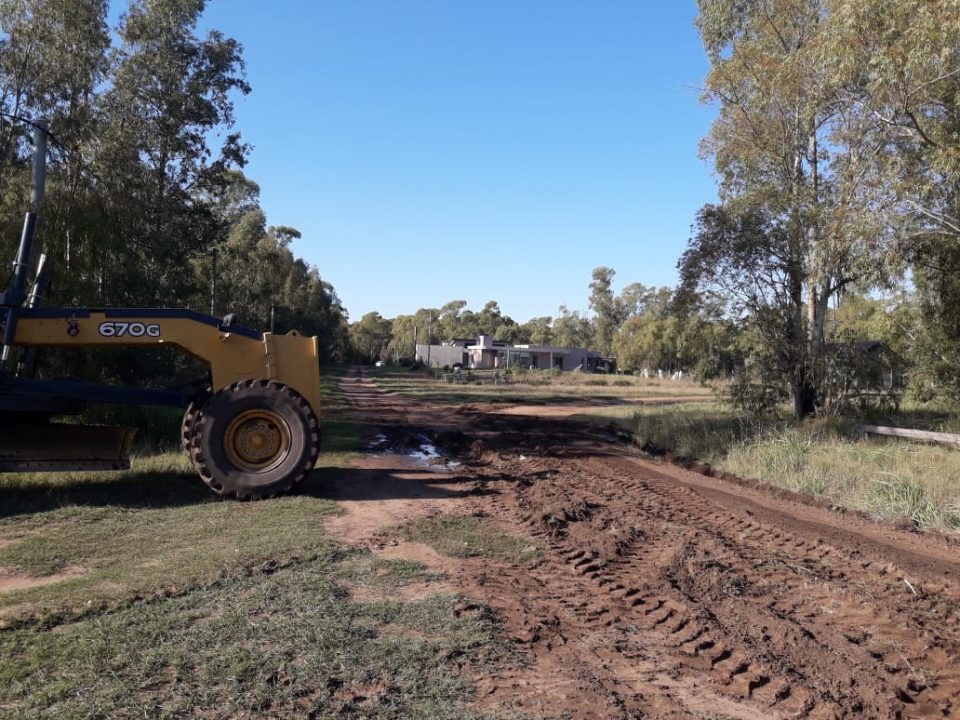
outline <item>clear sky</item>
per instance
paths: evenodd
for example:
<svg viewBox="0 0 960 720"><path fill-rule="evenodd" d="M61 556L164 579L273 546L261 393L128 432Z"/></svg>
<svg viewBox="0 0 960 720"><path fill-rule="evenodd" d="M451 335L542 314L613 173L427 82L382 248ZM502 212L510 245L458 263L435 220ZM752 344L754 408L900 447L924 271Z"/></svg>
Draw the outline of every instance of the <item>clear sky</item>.
<svg viewBox="0 0 960 720"><path fill-rule="evenodd" d="M697 208L717 197L709 167L698 158L698 142L707 130L714 110L699 104L699 90L708 65L694 25L695 0L211 0L202 23L241 41L253 94L237 100L237 127L254 149L246 174L260 184L269 224L295 225L304 235L293 247L334 286L353 321L374 310L389 318L462 298L475 311L491 299L519 323L539 315L557 315L559 305L586 310L591 269L604 264L616 269L615 291L632 282L671 286Z"/></svg>

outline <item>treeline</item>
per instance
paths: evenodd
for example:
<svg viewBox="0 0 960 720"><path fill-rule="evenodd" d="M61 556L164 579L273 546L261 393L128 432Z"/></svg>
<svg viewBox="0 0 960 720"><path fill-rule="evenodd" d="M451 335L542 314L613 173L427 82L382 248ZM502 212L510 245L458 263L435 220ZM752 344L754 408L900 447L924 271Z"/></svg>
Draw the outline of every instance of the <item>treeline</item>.
<svg viewBox="0 0 960 720"><path fill-rule="evenodd" d="M655 369L692 371L704 379L731 374L742 359L737 326L704 305L692 311L677 305L675 290L632 282L616 294L613 289L614 269L599 266L592 273L587 301L591 312L585 313L561 306L558 316L539 316L521 324L503 313L497 301L490 301L479 311L470 310L464 300L452 301L439 308L422 308L414 314L388 319L375 312L369 313L350 327L351 344L358 358L365 361L384 360L413 360L414 344L441 343L457 338L473 338L481 334L491 335L495 340L559 347L586 347L616 358L619 367L626 370Z"/></svg>
<svg viewBox="0 0 960 720"><path fill-rule="evenodd" d="M470 310L464 300L452 301L438 308L424 308L411 315L400 315L390 320L373 311L350 326L351 348L357 361L413 362L415 342L441 344L455 338L473 338L483 333L501 341L561 347L589 347L615 358L617 369L629 372L661 369L669 373L679 369L699 380L736 377L752 366L752 360L764 351L764 339L749 316L738 320L723 316L725 302L713 297L690 298L678 289L631 283L616 294L613 289L614 269L602 266L593 270L587 300L591 313L571 311L561 306L559 316L542 316L520 323L503 313L497 301L488 301L480 311ZM917 333L922 327L922 307L918 294L902 285L884 297L849 293L828 309L824 332L833 344L845 345L874 340L892 351L900 370L908 376L915 395L927 399L937 392L919 361L926 351L926 343L918 343Z"/></svg>
<svg viewBox="0 0 960 720"><path fill-rule="evenodd" d="M250 92L240 44L216 31L198 36L197 25L205 0L133 0L112 32L107 22L108 0L0 0L0 254L13 260L23 214L29 205L32 122L47 121L51 135L46 195L36 242L53 260L53 284L48 303L67 306L190 307L220 315L234 311L245 325L284 332L292 328L320 336L325 360L347 355L346 315L332 286L314 268L291 252L290 242L301 235L295 228L269 225L259 202L259 186L242 173L250 148L234 128L233 98ZM141 377L169 377L177 360L159 355L151 361L123 354L86 354L61 361L57 371L78 374L88 369L103 377L129 374L125 367L132 363Z"/></svg>
<svg viewBox="0 0 960 720"><path fill-rule="evenodd" d="M695 305L706 297L722 304L724 316L737 321L749 336L749 369L740 375L742 389L754 388L754 396L788 394L799 417L821 409L835 376L831 342L845 337L839 321L852 315L897 346L908 365L913 387L960 400L960 57L960 0L741 0L699 0L698 26L711 64L704 96L719 112L701 150L713 163L720 182L720 203L704 206L696 218L693 237L679 264L682 297Z"/></svg>

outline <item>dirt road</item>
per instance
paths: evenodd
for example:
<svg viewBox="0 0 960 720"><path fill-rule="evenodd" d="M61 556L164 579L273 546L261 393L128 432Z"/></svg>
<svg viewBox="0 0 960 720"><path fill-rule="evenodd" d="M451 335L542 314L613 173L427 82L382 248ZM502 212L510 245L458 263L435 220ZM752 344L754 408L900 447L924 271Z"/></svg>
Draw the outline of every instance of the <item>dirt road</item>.
<svg viewBox="0 0 960 720"><path fill-rule="evenodd" d="M492 606L523 661L477 679L477 707L504 715L540 718L960 718L960 545L935 536L924 536L645 459L615 436L554 419L494 414L473 407L439 408L394 397L353 376L342 387L380 450L358 462L358 480L334 490L346 511L333 529L352 541L393 556L443 564L448 588ZM520 567L478 558L453 562L391 535L390 527L410 518L438 513L488 515L508 532L529 537L543 549L541 562ZM447 468L386 450L413 446L428 437L455 455L460 464Z"/></svg>

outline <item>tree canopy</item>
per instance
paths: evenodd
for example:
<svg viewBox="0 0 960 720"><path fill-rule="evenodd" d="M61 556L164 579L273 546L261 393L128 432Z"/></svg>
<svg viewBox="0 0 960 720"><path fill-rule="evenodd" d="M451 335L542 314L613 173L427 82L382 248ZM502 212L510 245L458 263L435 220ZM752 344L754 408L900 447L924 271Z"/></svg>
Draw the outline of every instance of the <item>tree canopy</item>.
<svg viewBox="0 0 960 720"><path fill-rule="evenodd" d="M269 226L259 203L259 186L242 173L250 149L234 126L233 99L252 90L246 80L241 44L216 30L197 31L205 0L132 0L111 35L106 0L0 0L0 252L12 258L18 238L17 228L28 203L31 149L28 140L31 122L47 121L52 136L47 177L47 193L36 240L53 261L54 273L49 302L69 306L186 307L219 313L235 312L245 324L282 333L292 328L320 336L323 357L344 357L347 350L346 315L332 286L291 250L300 232L286 225ZM143 373L157 383L174 372L171 359L158 359ZM109 360L86 367L105 376L115 372ZM79 375L78 360L57 370Z"/></svg>
<svg viewBox="0 0 960 720"><path fill-rule="evenodd" d="M723 295L731 311L757 330L764 341L757 348L771 377L787 382L798 416L815 411L825 377L822 371L828 310L850 289L889 288L911 267L932 321L946 309L942 267L950 265L949 252L956 246L960 83L960 2L937 3L846 0L699 0L698 24L711 64L703 98L717 107L718 114L701 150L713 162L719 176L721 204L701 209L688 249L679 263L685 293L713 291Z"/></svg>

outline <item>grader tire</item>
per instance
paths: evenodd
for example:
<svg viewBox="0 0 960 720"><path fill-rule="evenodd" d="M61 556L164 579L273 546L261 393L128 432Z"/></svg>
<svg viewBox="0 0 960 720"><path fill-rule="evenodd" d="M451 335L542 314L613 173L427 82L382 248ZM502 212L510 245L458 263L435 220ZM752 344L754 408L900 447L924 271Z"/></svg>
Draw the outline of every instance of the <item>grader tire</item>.
<svg viewBox="0 0 960 720"><path fill-rule="evenodd" d="M314 466L319 453L320 433L319 423L308 402L293 389L279 382L266 380L248 380L236 383L215 393L201 408L193 419L188 445L190 457L204 483L216 494L244 499L259 499L278 495L287 491L306 476Z"/></svg>
<svg viewBox="0 0 960 720"><path fill-rule="evenodd" d="M198 400L197 402L191 402L187 408L184 414L181 425L181 449L190 457L190 447L193 435L194 425L199 414L201 404Z"/></svg>

